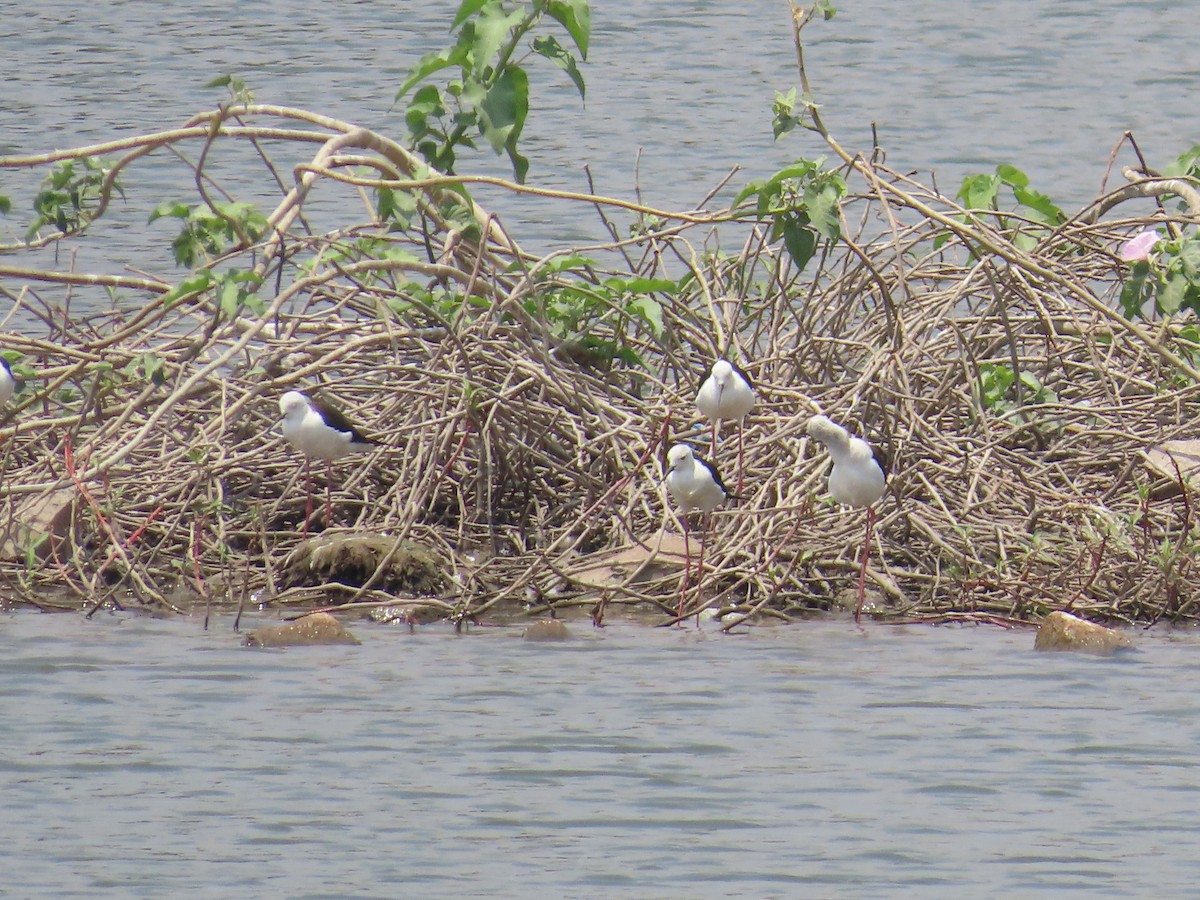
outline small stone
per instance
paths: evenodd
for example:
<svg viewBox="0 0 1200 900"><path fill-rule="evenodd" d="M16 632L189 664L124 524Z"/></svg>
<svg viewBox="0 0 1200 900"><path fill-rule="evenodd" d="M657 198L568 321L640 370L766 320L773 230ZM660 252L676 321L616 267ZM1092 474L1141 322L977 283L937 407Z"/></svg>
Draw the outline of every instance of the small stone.
<svg viewBox="0 0 1200 900"><path fill-rule="evenodd" d="M245 646L268 648L311 645L327 645L350 644L356 645L360 643L338 620L328 613L314 613L283 625L257 629L249 633L244 640Z"/></svg>
<svg viewBox="0 0 1200 900"><path fill-rule="evenodd" d="M865 590L862 611L863 616L883 614L887 609L888 604L884 594L879 590L869 587ZM858 605L858 593L857 582L853 585L846 587L839 591L833 596L831 607L840 608L852 613Z"/></svg>
<svg viewBox="0 0 1200 900"><path fill-rule="evenodd" d="M565 623L559 620L549 619L539 621L531 624L525 629L522 636L525 641L563 641L571 639L571 635Z"/></svg>
<svg viewBox="0 0 1200 900"><path fill-rule="evenodd" d="M80 501L78 489L73 485L22 499L16 505L0 538L0 559L8 561L25 561L30 552L39 559L45 559L57 552L60 556L68 556L72 525L77 517Z"/></svg>
<svg viewBox="0 0 1200 900"><path fill-rule="evenodd" d="M1133 648L1133 641L1126 635L1113 629L1090 622L1065 612L1056 611L1049 614L1040 626L1035 639L1034 649L1041 651L1073 651L1108 657L1118 650Z"/></svg>

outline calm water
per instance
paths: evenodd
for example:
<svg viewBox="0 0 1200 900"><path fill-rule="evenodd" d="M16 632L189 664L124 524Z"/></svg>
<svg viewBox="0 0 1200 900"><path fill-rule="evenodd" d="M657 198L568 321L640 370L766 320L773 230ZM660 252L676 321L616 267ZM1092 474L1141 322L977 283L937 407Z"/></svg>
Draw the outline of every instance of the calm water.
<svg viewBox="0 0 1200 900"><path fill-rule="evenodd" d="M1194 896L1200 865L1193 851L1200 836L1198 637L1142 635L1140 651L1115 660L1033 653L1032 634L977 628L855 628L847 621L767 628L737 638L619 624L597 632L581 622L571 643L525 644L515 628L478 629L466 636L353 624L363 646L275 651L243 650L225 618L206 634L197 622L17 613L0 618L0 793L5 890L12 896L441 896L700 897L1025 896L1072 890L1079 896Z"/></svg>
<svg viewBox="0 0 1200 900"><path fill-rule="evenodd" d="M964 176L1009 161L1028 170L1036 187L1071 209L1085 204L1098 190L1110 152L1125 129L1133 129L1152 164L1162 165L1200 140L1193 99L1200 72L1194 51L1200 28L1190 5L1162 0L1025 0L1021 3L845 0L837 18L808 28L810 78L829 124L847 148L868 151L873 121L894 167L937 171L940 185L952 195ZM0 95L0 154L46 150L167 128L224 99L221 90L202 87L215 75L240 73L263 102L305 107L402 137L400 112L388 110L403 74L420 54L446 45L448 21L459 3L365 0L320 4L274 0L170 4L147 0L44 1L38 4L0 0L0 43L8 74ZM629 198L639 175L644 202L667 208L691 208L736 165L731 191L799 156L829 155L822 142L803 132L774 144L770 129L772 95L798 83L786 1L647 0L637 4L596 3L586 106L555 67L533 65L533 106L524 139L533 184L586 191L585 164L601 193ZM80 264L112 272L130 261L172 277L169 224L146 227L147 214L159 201L187 196L191 175L164 153L140 163L126 180L127 203L112 212L102 234L79 244ZM593 210L478 189L480 200L501 213L514 235L534 248L590 241L604 234ZM0 221L0 236L23 234L34 183L6 173L0 189L13 197L18 213ZM484 151L461 169L508 175L507 163ZM330 227L362 219L358 203L326 222ZM313 209L349 193L331 188L313 196Z"/></svg>
<svg viewBox="0 0 1200 900"><path fill-rule="evenodd" d="M1034 655L1031 636L988 629L899 629L812 622L731 639L618 625L563 646L525 645L513 630L481 629L466 637L356 625L363 647L256 653L239 648L226 620L207 634L195 622L18 614L0 618L0 885L13 896L789 896L1185 896L1199 880L1197 636L1142 635L1142 652L1117 660ZM1115 0L945 3L844 0L839 18L810 28L810 74L829 123L848 147L866 148L874 121L895 167L935 170L951 194L963 176L1010 160L1068 208L1088 202L1121 131L1133 128L1152 163L1162 164L1200 139L1194 107L1199 26L1188 4ZM0 93L0 153L35 152L165 128L222 99L203 82L233 69L267 102L303 106L397 134L399 115L387 110L400 76L420 53L443 45L454 3L149 2L0 2L0 43L7 75ZM664 207L690 207L735 165L735 186L823 148L806 134L771 143L770 99L797 80L785 2L598 4L585 107L552 68L538 78L525 144L534 184L584 190L587 163L602 193L630 196L639 155L643 200ZM75 245L79 268L117 272L128 263L171 277L168 226L144 226L156 202L187 195L181 169L163 154L144 161L126 182L127 199L95 235ZM596 239L602 232L591 211L479 191L520 240L542 246ZM0 184L18 209L0 224L0 238L23 233L33 183L5 174ZM484 154L463 169L506 174L504 163ZM77 292L76 307L108 297Z"/></svg>

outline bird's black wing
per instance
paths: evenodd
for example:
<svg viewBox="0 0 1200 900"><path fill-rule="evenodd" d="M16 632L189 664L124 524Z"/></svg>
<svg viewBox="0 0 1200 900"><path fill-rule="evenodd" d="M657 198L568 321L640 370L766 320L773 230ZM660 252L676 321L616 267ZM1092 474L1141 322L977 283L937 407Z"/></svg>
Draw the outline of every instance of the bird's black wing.
<svg viewBox="0 0 1200 900"><path fill-rule="evenodd" d="M312 406L321 416L327 425L340 432L350 434L351 443L374 444L378 442L366 436L353 425L349 421L341 411L322 400L311 399Z"/></svg>
<svg viewBox="0 0 1200 900"><path fill-rule="evenodd" d="M883 473L886 480L891 474L890 469L891 462L889 454L872 444L871 446L872 454L877 464Z"/></svg>
<svg viewBox="0 0 1200 900"><path fill-rule="evenodd" d="M693 453L695 459L708 470L712 478L721 489L728 499L732 499L739 500L744 498L732 493L725 485L718 470L714 464L708 460Z"/></svg>
<svg viewBox="0 0 1200 900"><path fill-rule="evenodd" d="M736 363L731 360L729 360L731 366L736 374L744 380L749 388L753 391L755 387L754 383L748 374Z"/></svg>

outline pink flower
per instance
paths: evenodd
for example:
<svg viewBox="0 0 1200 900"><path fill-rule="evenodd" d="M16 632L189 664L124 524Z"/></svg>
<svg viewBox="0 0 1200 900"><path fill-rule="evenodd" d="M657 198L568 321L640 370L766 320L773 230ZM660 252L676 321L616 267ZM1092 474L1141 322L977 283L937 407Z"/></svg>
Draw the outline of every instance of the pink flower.
<svg viewBox="0 0 1200 900"><path fill-rule="evenodd" d="M1127 262L1146 260L1150 257L1152 249L1162 238L1158 230L1145 230L1131 238L1122 245L1119 252L1120 259Z"/></svg>

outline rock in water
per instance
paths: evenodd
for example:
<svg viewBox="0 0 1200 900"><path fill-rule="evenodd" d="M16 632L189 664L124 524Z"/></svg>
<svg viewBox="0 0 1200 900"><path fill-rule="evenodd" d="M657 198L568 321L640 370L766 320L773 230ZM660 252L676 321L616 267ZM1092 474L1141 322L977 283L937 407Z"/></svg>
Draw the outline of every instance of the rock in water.
<svg viewBox="0 0 1200 900"><path fill-rule="evenodd" d="M244 642L245 646L269 648L310 645L360 644L359 640L352 635L337 619L327 613L314 613L283 625L256 629L247 635Z"/></svg>
<svg viewBox="0 0 1200 900"><path fill-rule="evenodd" d="M567 626L562 621L554 619L547 619L530 624L522 634L523 640L540 642L569 640L571 636Z"/></svg>
<svg viewBox="0 0 1200 900"><path fill-rule="evenodd" d="M1040 626L1035 639L1034 649L1041 651L1074 651L1103 656L1111 655L1118 650L1133 648L1133 642L1127 635L1110 628L1093 623L1061 611L1056 611L1049 614Z"/></svg>

